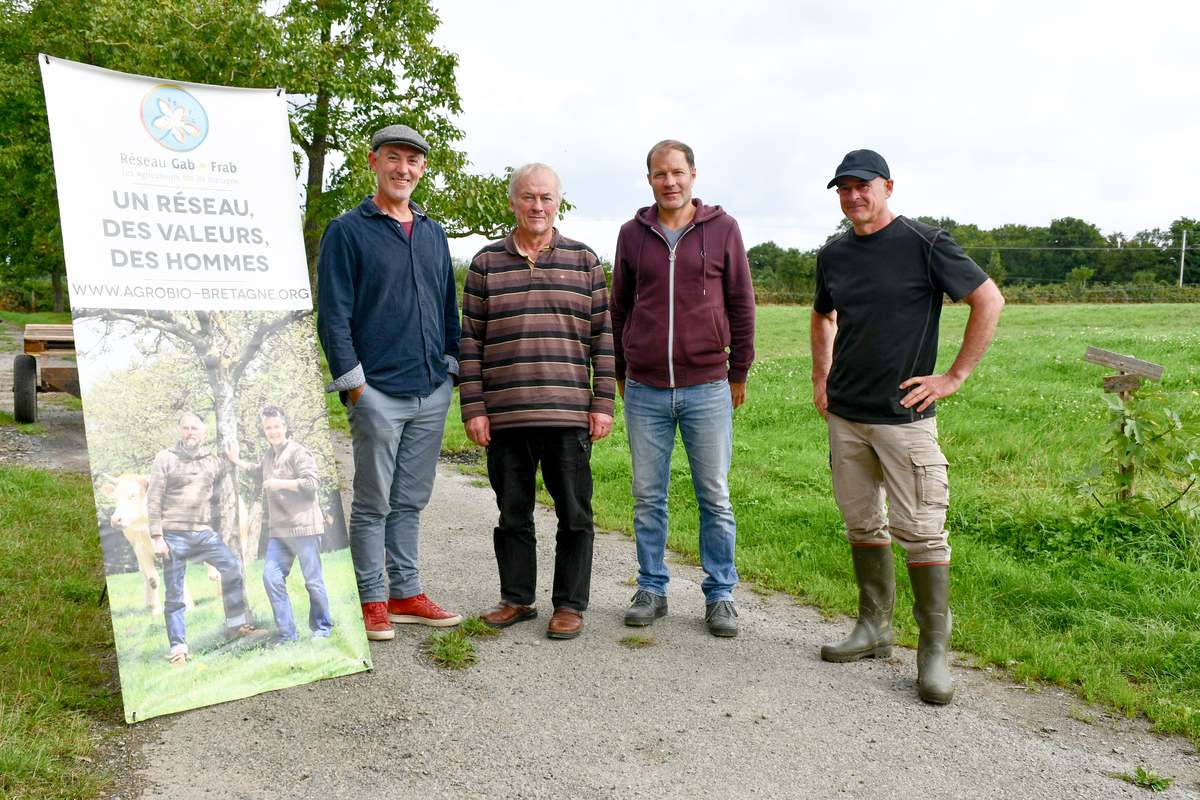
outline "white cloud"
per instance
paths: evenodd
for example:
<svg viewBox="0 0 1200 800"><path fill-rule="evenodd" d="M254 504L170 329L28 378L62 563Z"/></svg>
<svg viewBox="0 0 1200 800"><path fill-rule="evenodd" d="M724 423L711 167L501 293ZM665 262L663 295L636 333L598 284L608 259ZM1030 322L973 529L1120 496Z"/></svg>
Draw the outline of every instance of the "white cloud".
<svg viewBox="0 0 1200 800"><path fill-rule="evenodd" d="M459 54L465 148L478 170L495 171L530 160L546 161L560 171L568 198L579 207L562 225L563 232L611 254L619 224L652 200L645 178L644 153L659 138L680 138L695 147L699 174L695 195L723 206L741 222L748 245L766 240L806 248L820 244L841 218L835 198L824 186L844 152L861 147L876 149L888 159L898 184L892 207L900 213L942 215L988 227L1012 222L1043 226L1056 217L1075 216L1127 234L1200 213L1189 177L1200 132L1200 108L1194 87L1200 64L1194 40L1200 13L1192 3L990 2L979 3L677 2L540 3L457 0L443 4L436 42ZM469 256L475 244L459 242L455 254Z"/></svg>

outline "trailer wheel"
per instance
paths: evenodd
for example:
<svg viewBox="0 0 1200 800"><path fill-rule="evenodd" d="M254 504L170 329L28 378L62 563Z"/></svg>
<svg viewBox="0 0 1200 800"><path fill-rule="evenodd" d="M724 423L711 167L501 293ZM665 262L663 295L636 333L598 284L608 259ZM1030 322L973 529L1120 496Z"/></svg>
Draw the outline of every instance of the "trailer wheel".
<svg viewBox="0 0 1200 800"><path fill-rule="evenodd" d="M35 357L27 354L19 354L14 357L13 374L14 418L19 423L34 423L37 419L37 362Z"/></svg>

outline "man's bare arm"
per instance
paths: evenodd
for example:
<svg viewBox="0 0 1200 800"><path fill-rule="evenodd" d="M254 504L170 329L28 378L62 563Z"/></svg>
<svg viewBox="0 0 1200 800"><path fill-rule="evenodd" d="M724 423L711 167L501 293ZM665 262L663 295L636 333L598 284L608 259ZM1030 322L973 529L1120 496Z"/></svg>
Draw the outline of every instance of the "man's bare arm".
<svg viewBox="0 0 1200 800"><path fill-rule="evenodd" d="M937 400L953 394L971 374L987 350L993 337L1004 302L1003 296L994 282L990 279L962 299L971 309L960 349L949 370L941 375L913 376L900 385L901 389L914 387L900 402L906 409L920 403L917 412L923 411Z"/></svg>
<svg viewBox="0 0 1200 800"><path fill-rule="evenodd" d="M828 419L827 379L832 365L833 346L837 331L836 310L824 315L814 310L811 315L810 338L813 363L812 377L814 394L814 404L823 418Z"/></svg>

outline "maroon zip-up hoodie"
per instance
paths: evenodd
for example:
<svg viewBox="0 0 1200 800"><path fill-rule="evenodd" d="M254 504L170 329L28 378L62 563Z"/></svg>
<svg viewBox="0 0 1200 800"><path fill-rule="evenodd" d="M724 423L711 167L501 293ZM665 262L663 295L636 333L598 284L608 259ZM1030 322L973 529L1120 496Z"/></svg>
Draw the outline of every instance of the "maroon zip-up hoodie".
<svg viewBox="0 0 1200 800"><path fill-rule="evenodd" d="M719 206L708 206L693 198L696 214L677 243L673 265L671 251L657 221L657 204L643 208L620 229L613 269L613 283L610 301L617 379L624 380L627 376L640 383L660 388L692 386L728 378L731 383L745 383L754 354L755 302L750 270L737 222Z"/></svg>

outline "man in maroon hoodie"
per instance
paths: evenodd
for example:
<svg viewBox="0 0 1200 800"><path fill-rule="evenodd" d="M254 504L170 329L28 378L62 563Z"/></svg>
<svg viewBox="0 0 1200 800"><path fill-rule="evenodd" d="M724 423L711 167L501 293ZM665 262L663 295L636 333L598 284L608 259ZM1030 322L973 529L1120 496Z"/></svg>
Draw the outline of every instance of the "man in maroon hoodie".
<svg viewBox="0 0 1200 800"><path fill-rule="evenodd" d="M645 626L667 613L666 591L669 575L664 559L668 528L667 494L672 450L678 429L688 457L699 510L699 551L705 577L706 627L715 636L737 636L739 626L731 592L738 579L734 563L736 526L729 497L728 473L732 456L732 412L745 401L747 376L753 357L755 303L749 265L737 223L719 206L707 206L691 196L696 173L693 149L677 140L656 143L647 156L648 179L656 201L622 226L617 245L610 302L618 388L622 396L633 469L634 520L639 566L638 590L625 617L626 625Z"/></svg>

